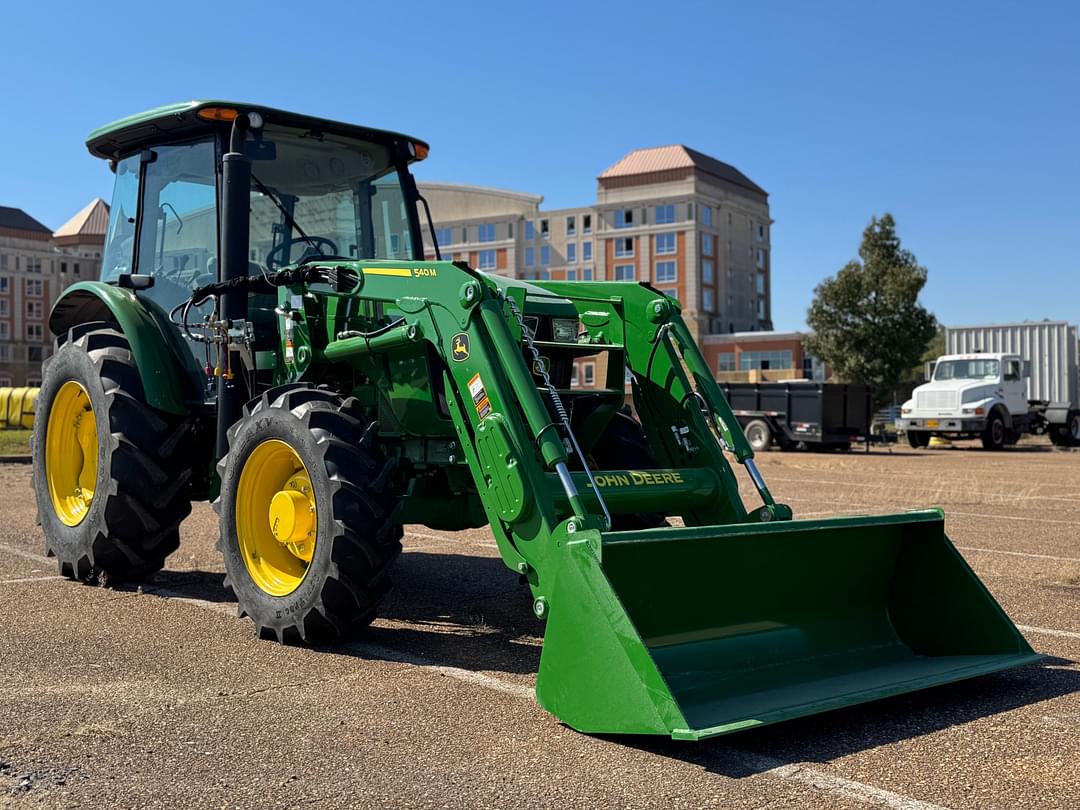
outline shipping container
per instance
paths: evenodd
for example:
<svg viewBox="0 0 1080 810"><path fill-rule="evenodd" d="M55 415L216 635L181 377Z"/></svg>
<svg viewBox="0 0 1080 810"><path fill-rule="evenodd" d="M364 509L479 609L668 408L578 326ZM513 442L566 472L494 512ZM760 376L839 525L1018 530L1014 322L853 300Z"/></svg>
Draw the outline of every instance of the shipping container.
<svg viewBox="0 0 1080 810"><path fill-rule="evenodd" d="M1080 350L1077 327L1064 321L1047 321L950 327L945 328L946 354L962 354L978 352L989 352L1017 354L1031 365L1027 380L1029 400L1071 403L1075 408L1080 402L1080 375L1078 371L1078 354Z"/></svg>

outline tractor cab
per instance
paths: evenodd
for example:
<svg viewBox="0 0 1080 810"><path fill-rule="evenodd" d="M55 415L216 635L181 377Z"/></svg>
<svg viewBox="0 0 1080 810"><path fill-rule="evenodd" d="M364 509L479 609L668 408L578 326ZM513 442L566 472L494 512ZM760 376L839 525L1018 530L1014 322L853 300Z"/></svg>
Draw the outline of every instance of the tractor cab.
<svg viewBox="0 0 1080 810"><path fill-rule="evenodd" d="M253 124L240 148L250 165L246 275L261 275L310 258L411 260L424 257L416 206L418 194L407 165L426 156L428 145L407 136L269 109L221 102L193 102L165 107L110 124L92 133L87 144L92 155L109 159L116 178L100 280L133 289L167 313L190 297L192 290L222 280L222 158L230 149L229 139L234 120L242 109ZM250 302L252 320L272 322L273 296ZM193 311L196 318L208 313L213 306L209 300Z"/></svg>

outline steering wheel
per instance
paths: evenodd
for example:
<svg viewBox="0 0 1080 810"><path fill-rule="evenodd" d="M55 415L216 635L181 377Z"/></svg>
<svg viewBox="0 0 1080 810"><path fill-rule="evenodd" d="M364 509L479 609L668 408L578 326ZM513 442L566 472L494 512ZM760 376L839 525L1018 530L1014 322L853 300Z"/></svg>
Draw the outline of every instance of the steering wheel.
<svg viewBox="0 0 1080 810"><path fill-rule="evenodd" d="M300 237L291 239L271 249L266 256L264 263L268 270L272 271L283 265L283 258L287 250L294 245L301 244L307 245L309 249L317 249L319 254L331 256L337 255L338 251L337 245L331 239L319 236L311 236L307 238ZM329 247L328 251L322 247Z"/></svg>

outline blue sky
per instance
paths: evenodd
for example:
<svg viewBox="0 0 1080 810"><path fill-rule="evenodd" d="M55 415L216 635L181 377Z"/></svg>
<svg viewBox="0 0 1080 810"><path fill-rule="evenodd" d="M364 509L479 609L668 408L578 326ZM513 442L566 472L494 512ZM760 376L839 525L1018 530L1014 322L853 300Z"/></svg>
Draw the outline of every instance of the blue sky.
<svg viewBox="0 0 1080 810"><path fill-rule="evenodd" d="M203 97L235 98L414 133L432 143L431 158L416 171L420 178L468 182L539 193L549 209L594 201L596 175L632 148L681 142L737 166L769 192L773 219L773 315L777 328L800 328L815 285L854 256L862 229L874 213L893 212L905 245L930 269L923 301L944 322L954 324L1050 317L1080 321L1080 13L1078 4L998 2L956 3L628 2L619 4L409 3L157 3L94 15L100 4L20 3L4 11L5 70L0 131L0 205L18 205L54 229L94 196L110 197L112 175L81 146L86 133L104 122L170 101Z"/></svg>

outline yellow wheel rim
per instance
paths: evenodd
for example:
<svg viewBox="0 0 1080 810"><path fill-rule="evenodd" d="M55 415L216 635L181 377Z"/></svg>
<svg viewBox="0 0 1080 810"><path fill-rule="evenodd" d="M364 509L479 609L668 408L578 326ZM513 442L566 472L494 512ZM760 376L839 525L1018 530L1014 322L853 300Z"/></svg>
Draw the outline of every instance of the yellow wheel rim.
<svg viewBox="0 0 1080 810"><path fill-rule="evenodd" d="M66 526L78 526L89 511L96 487L98 459L98 437L94 413L87 390L77 381L68 381L62 385L51 406L45 438L45 470L49 491L55 513Z"/></svg>
<svg viewBox="0 0 1080 810"><path fill-rule="evenodd" d="M286 442L274 439L262 442L249 455L240 474L235 497L235 519L240 550L247 572L262 591L275 596L284 596L294 591L304 579L314 554L317 537L317 519L316 500L307 469L295 450Z"/></svg>

